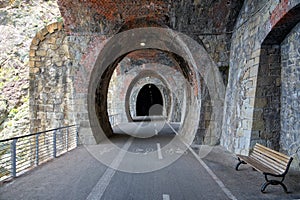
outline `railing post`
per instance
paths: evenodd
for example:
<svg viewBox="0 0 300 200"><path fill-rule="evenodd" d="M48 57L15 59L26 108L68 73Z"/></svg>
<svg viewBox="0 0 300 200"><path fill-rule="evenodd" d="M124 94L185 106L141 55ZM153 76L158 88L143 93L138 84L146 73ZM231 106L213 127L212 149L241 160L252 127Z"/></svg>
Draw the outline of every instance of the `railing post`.
<svg viewBox="0 0 300 200"><path fill-rule="evenodd" d="M79 139L79 125L76 125L76 134L75 132L76 136L75 135L76 138L76 147L78 147Z"/></svg>
<svg viewBox="0 0 300 200"><path fill-rule="evenodd" d="M17 139L13 139L13 141L11 143L11 173L12 177L16 177L16 147Z"/></svg>
<svg viewBox="0 0 300 200"><path fill-rule="evenodd" d="M69 137L68 139L69 133L69 128L67 128L66 131L66 149L68 152L68 141Z"/></svg>
<svg viewBox="0 0 300 200"><path fill-rule="evenodd" d="M57 131L56 129L53 133L53 157L56 158L56 152L57 154L56 149L56 131Z"/></svg>
<svg viewBox="0 0 300 200"><path fill-rule="evenodd" d="M36 143L35 141L36 145L36 156L35 165L38 166L39 164L39 134L37 134L35 140L36 138Z"/></svg>

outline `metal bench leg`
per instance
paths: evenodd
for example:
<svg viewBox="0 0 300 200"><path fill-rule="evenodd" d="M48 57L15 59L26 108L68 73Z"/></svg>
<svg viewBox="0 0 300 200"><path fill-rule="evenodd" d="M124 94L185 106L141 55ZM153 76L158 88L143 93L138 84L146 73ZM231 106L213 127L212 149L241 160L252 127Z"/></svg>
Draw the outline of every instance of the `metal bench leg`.
<svg viewBox="0 0 300 200"><path fill-rule="evenodd" d="M236 168L237 172L239 167L241 164L247 164L247 163L243 161L239 158L238 157L239 162L236 166L235 170Z"/></svg>
<svg viewBox="0 0 300 200"><path fill-rule="evenodd" d="M270 182L266 182L262 185L261 190L261 192L264 193L266 188L268 188L266 187L272 183Z"/></svg>
<svg viewBox="0 0 300 200"><path fill-rule="evenodd" d="M288 192L287 188L283 182L279 182L279 183L283 188L285 192L285 193L289 193Z"/></svg>
<svg viewBox="0 0 300 200"><path fill-rule="evenodd" d="M281 185L285 192L285 193L289 193L288 192L287 188L283 182L285 177L283 176L281 181L275 180L269 180L266 174L265 173L265 178L266 182L262 185L261 190L262 193L264 193L266 188L267 188L267 186L271 184L272 185Z"/></svg>

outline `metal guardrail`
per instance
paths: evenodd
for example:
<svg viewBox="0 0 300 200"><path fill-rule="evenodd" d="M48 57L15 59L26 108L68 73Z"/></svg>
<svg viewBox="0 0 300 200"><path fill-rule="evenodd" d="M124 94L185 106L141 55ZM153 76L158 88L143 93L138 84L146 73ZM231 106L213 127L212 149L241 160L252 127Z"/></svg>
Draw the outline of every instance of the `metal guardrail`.
<svg viewBox="0 0 300 200"><path fill-rule="evenodd" d="M45 131L8 139L0 140L0 182L9 178L16 177L28 171L37 166L61 155L71 150L76 148L78 145L78 129L77 125L70 125L72 126L63 127Z"/></svg>

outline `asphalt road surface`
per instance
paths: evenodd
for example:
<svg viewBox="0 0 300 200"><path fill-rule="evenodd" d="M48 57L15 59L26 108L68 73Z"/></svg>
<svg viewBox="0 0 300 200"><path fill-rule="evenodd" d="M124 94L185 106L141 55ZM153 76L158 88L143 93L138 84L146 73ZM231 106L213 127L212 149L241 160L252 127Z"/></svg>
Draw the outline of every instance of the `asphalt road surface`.
<svg viewBox="0 0 300 200"><path fill-rule="evenodd" d="M285 194L279 186L270 186L265 194L260 193L260 186L264 181L263 175L244 165L238 173L234 168L236 159L234 155L226 151L221 147L213 147L201 146L190 148L176 136L176 124L172 128L165 126L156 131L151 127L152 132L145 130L150 127L145 125L142 134L134 133L137 124L131 125L126 124L122 127L118 127L114 130L119 133L108 141L92 146L82 146L58 158L40 166L26 174L0 186L0 199L6 200L13 199L48 199L65 200L69 199L88 200L92 199L113 200L199 200L206 199L210 200L243 199L300 199L300 174L296 172L290 172L286 179L286 183L291 193ZM131 131L130 136L124 133Z"/></svg>

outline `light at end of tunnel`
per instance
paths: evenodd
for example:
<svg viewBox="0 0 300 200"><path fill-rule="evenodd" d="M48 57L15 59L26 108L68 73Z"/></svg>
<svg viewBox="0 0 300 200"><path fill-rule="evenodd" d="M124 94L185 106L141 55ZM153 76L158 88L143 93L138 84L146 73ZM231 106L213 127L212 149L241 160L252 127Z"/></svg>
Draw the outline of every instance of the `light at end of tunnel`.
<svg viewBox="0 0 300 200"><path fill-rule="evenodd" d="M145 46L146 44L143 42L140 43L141 46Z"/></svg>

